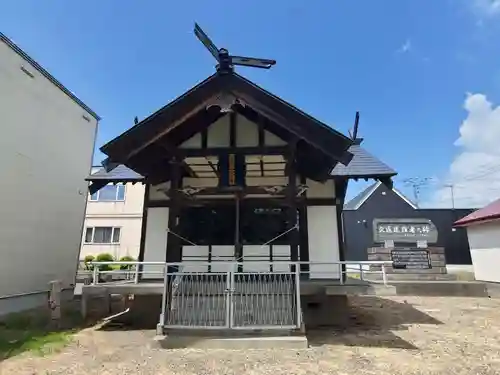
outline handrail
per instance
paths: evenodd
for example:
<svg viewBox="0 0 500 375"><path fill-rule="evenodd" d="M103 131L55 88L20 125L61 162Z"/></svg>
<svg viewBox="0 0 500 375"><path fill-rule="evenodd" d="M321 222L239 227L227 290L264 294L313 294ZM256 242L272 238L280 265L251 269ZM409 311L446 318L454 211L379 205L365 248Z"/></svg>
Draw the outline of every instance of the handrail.
<svg viewBox="0 0 500 375"><path fill-rule="evenodd" d="M179 266L185 266L186 264L195 263L198 265L212 265L215 263L227 263L246 264L253 262L264 264L296 264L331 265L336 264L347 265L351 264L374 265L380 265L384 264L388 265L394 263L391 261L326 261L322 262L310 261L283 261L279 260L275 261L249 260L242 262L237 262L233 260L225 260L208 262L192 260L181 262L169 262L147 261L119 261L87 262L91 265L158 265Z"/></svg>
<svg viewBox="0 0 500 375"><path fill-rule="evenodd" d="M327 274L331 272L336 273L342 285L344 282L344 276L352 275L359 273L359 277L361 281L366 280L365 275L372 274L382 274L383 285L387 285L387 276L386 267L393 264L391 261L327 261L322 262L308 261L283 261L279 260L273 261L251 260L247 260L243 262L239 262L232 260L223 260L210 262L198 261L171 262L149 261L105 261L101 262L95 261L87 263L93 266L92 275L92 283L95 285L99 283L99 275L117 275L121 274L132 275L135 277L125 280L118 281L138 283L140 274L147 275L161 275L161 277L168 273L169 267L176 267L178 271L170 272L180 278L184 272L183 269L190 266L203 266L226 265L234 267L257 263L261 265L277 266L281 265L290 266L298 266L299 271L299 275L308 274L312 275L311 266L332 266L331 270L318 271L321 274ZM126 270L112 270L100 271L99 265L127 265L132 267ZM164 269L161 271L143 271L140 266L160 266ZM379 270L364 269L363 266L380 266ZM300 265L308 265L310 270L302 270Z"/></svg>

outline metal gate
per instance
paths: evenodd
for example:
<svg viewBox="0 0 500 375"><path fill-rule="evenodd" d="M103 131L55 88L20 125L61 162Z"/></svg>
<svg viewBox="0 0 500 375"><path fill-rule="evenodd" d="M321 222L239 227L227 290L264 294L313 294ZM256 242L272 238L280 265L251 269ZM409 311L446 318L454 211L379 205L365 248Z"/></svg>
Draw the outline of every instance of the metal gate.
<svg viewBox="0 0 500 375"><path fill-rule="evenodd" d="M168 328L231 329L292 329L300 327L300 298L298 269L294 271L276 272L240 272L236 271L220 272L178 272L172 273L166 278L164 301L162 307L164 326Z"/></svg>

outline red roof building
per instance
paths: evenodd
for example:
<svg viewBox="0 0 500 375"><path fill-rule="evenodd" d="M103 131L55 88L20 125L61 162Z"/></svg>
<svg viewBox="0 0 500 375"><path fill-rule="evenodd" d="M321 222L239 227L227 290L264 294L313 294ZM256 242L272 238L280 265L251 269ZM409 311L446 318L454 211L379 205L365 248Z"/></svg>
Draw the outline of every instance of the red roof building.
<svg viewBox="0 0 500 375"><path fill-rule="evenodd" d="M500 198L485 207L474 212L455 222L453 226L466 227L470 251L476 280L491 282L500 283L500 272L497 271L500 264Z"/></svg>
<svg viewBox="0 0 500 375"><path fill-rule="evenodd" d="M455 222L454 226L462 227L477 224L500 220L500 198L486 206L474 212Z"/></svg>

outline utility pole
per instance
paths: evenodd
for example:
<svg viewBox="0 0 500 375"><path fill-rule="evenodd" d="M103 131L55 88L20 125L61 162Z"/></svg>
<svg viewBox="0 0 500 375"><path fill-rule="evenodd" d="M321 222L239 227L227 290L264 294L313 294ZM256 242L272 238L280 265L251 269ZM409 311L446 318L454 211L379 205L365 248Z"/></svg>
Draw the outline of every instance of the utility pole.
<svg viewBox="0 0 500 375"><path fill-rule="evenodd" d="M408 186L411 186L413 190L413 193L416 207L419 208L419 202L421 187L428 184L430 182L431 178L425 177L427 178L423 178L411 177L413 178L408 178L403 180L403 183Z"/></svg>
<svg viewBox="0 0 500 375"><path fill-rule="evenodd" d="M448 187L449 187L451 192L451 199L452 207L453 211L455 209L454 194L454 185L452 184L447 184L443 186Z"/></svg>

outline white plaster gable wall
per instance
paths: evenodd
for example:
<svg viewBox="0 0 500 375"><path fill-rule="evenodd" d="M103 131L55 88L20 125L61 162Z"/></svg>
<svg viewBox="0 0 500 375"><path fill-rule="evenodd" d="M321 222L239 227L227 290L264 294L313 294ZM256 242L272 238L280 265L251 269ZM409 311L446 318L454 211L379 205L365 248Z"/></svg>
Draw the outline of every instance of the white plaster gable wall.
<svg viewBox="0 0 500 375"><path fill-rule="evenodd" d="M229 133L230 135L229 115L225 115L209 126L207 132L207 147L230 147L230 142ZM237 114L236 122L237 124L237 134L236 145L239 147L254 147L258 146L258 125L248 120L241 115ZM264 144L268 146L279 146L284 145L287 143L269 131L265 130L264 133ZM182 148L201 148L201 134L197 133L178 147Z"/></svg>
<svg viewBox="0 0 500 375"><path fill-rule="evenodd" d="M312 206L307 208L309 247L309 258L310 262L326 263L333 262L338 262L340 259L339 246L339 241L337 225L336 206ZM332 264L311 264L310 271L311 278L329 278L336 279L340 277L340 268Z"/></svg>
<svg viewBox="0 0 500 375"><path fill-rule="evenodd" d="M156 207L154 208L148 208L147 215L146 233L144 257L144 262L165 262L166 256L167 239L168 237L167 233L169 218L169 207ZM161 266L148 265L150 266L144 266L144 279L157 279L162 277L163 272Z"/></svg>

